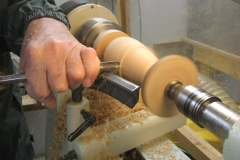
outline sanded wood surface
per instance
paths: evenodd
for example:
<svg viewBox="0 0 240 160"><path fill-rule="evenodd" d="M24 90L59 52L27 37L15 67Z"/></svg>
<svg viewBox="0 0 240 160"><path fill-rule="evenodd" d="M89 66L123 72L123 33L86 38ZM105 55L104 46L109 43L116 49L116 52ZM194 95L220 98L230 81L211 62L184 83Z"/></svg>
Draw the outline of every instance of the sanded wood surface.
<svg viewBox="0 0 240 160"><path fill-rule="evenodd" d="M103 32L98 36L94 42L93 47L96 50L98 58L101 60L103 59L103 55L107 46L115 39L121 37L128 37L128 35L120 31L116 30L111 29L113 30L108 30Z"/></svg>

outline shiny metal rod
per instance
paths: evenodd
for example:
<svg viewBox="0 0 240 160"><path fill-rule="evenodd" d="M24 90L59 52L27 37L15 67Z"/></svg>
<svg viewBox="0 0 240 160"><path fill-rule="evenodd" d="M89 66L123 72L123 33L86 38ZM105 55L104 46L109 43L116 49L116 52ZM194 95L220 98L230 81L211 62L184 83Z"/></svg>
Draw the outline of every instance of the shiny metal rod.
<svg viewBox="0 0 240 160"><path fill-rule="evenodd" d="M229 132L232 126L240 117L240 113L236 111L228 106L222 103L220 99L209 93L195 86L190 85L186 86L182 85L182 83L177 81L173 81L167 86L166 90L166 94L170 99L174 101L179 111L183 114L201 127L204 127L224 141L228 136Z"/></svg>
<svg viewBox="0 0 240 160"><path fill-rule="evenodd" d="M15 83L26 82L27 80L25 74L14 74L12 75L0 76L0 84L10 84ZM107 71L111 71L119 68L120 65L119 62L115 61L104 61L106 62L101 62L100 65L100 72Z"/></svg>
<svg viewBox="0 0 240 160"><path fill-rule="evenodd" d="M25 74L16 74L12 75L0 76L0 84L10 84L15 83L26 82L27 80Z"/></svg>

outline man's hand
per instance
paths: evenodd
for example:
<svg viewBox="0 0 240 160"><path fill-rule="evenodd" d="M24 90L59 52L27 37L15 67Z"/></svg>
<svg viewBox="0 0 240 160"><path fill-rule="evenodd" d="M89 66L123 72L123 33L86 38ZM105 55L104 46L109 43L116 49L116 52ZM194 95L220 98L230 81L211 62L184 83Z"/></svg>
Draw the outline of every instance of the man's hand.
<svg viewBox="0 0 240 160"><path fill-rule="evenodd" d="M94 49L85 47L74 38L63 23L51 18L41 18L33 21L28 26L25 35L21 52L20 65L19 69L20 73L25 73L27 78L27 83L25 83L25 87L29 95L33 98L44 103L47 107L52 108L57 104L52 92L62 92L69 88L71 89L75 89L81 85L82 83L84 87L90 87L93 83L99 71L100 63L98 58Z"/></svg>

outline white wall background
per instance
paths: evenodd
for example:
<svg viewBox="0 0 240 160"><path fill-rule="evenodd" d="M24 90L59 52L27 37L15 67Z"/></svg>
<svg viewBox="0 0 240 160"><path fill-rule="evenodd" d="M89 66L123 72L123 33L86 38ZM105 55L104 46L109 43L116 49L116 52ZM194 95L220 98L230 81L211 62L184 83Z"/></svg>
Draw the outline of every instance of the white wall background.
<svg viewBox="0 0 240 160"><path fill-rule="evenodd" d="M187 0L134 0L130 0L130 14L131 36L136 39L137 39L146 45L151 47L155 44L179 41L181 37L186 36L187 32L187 24L188 4Z"/></svg>

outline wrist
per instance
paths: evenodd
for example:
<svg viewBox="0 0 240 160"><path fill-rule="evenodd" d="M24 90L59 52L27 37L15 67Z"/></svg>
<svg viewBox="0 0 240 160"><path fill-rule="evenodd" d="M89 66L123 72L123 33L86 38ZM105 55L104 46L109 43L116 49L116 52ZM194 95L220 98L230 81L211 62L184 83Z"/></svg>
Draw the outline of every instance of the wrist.
<svg viewBox="0 0 240 160"><path fill-rule="evenodd" d="M28 25L26 29L26 31L33 29L44 32L48 30L48 29L52 29L56 30L64 28L68 30L68 27L63 23L62 22L52 18L46 17L42 17L44 18L40 18L32 20Z"/></svg>
<svg viewBox="0 0 240 160"><path fill-rule="evenodd" d="M42 18L36 19L31 21L27 27L24 37L23 43L22 46L22 52L31 42L31 44L36 42L39 44L47 41L48 40L53 40L50 38L56 37L54 38L58 37L63 34L69 33L69 31L65 24L64 24L61 22L52 18L44 17Z"/></svg>
<svg viewBox="0 0 240 160"><path fill-rule="evenodd" d="M69 29L70 29L70 25L68 20L65 14L61 12L57 12L52 10L33 10L25 19L25 31L26 29L32 21L43 18L49 18L54 19L64 24L65 24L65 26Z"/></svg>

